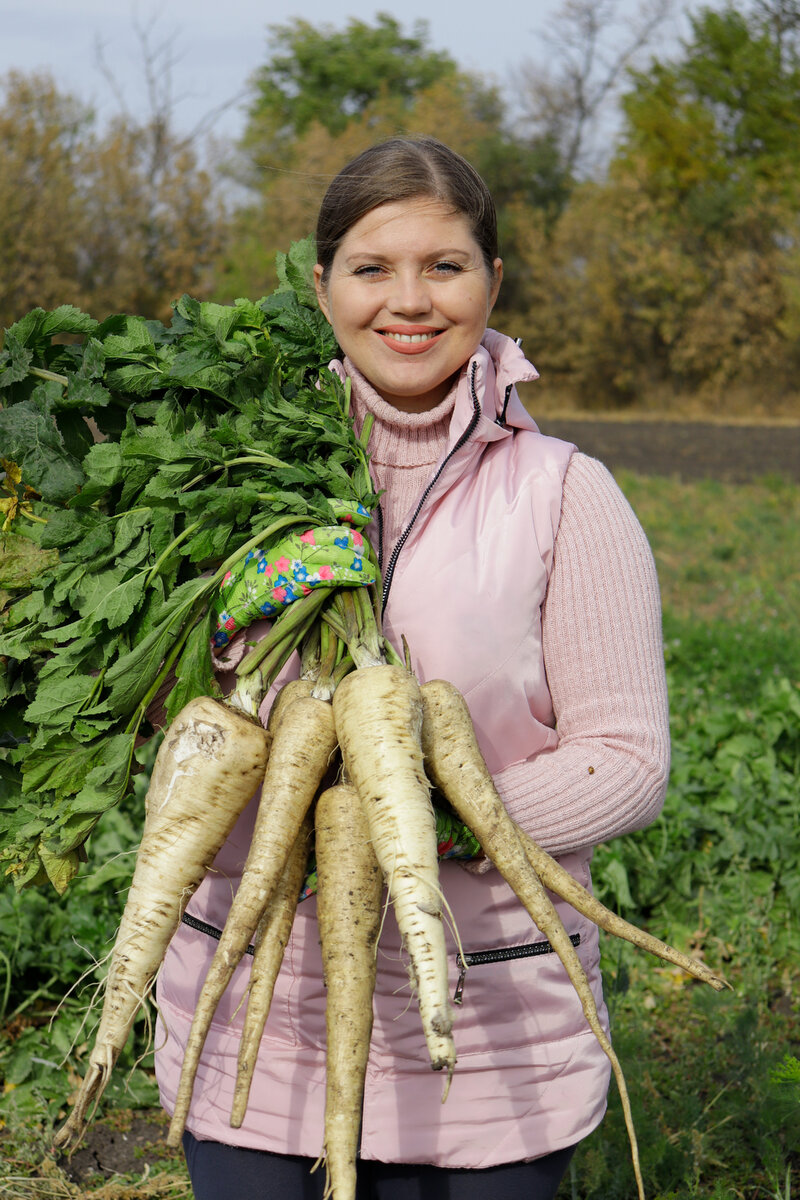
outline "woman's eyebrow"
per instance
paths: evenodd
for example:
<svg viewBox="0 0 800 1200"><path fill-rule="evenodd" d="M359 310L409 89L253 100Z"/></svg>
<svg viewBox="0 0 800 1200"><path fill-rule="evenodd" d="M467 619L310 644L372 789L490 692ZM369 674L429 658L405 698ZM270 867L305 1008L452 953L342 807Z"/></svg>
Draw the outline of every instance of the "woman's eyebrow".
<svg viewBox="0 0 800 1200"><path fill-rule="evenodd" d="M462 247L441 247L430 251L420 250L417 255L420 259L431 260L450 258L461 258L468 260L473 256L471 251ZM352 251L344 257L345 264L360 260L367 260L377 262L389 262L396 256L390 252L372 251L368 249Z"/></svg>

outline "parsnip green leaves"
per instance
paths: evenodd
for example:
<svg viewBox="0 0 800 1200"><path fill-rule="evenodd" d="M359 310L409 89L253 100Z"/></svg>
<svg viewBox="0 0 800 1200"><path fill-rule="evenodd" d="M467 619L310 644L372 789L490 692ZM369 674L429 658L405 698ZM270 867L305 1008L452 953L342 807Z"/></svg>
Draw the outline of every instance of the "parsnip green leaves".
<svg viewBox="0 0 800 1200"><path fill-rule="evenodd" d="M176 702L216 692L208 648L208 603L228 560L252 543L269 544L271 525L336 523L329 497L375 506L365 455L348 419L346 390L327 365L338 352L332 331L304 285L313 248L304 242L282 260L282 285L272 297L223 305L181 297L169 326L128 314L98 322L66 305L50 313L35 309L7 331L0 357L0 451L13 518L0 538L0 865L19 887L49 878L61 891L77 869L84 843L102 811L117 802L128 786L135 737L150 732L144 713L160 682L174 671Z"/></svg>

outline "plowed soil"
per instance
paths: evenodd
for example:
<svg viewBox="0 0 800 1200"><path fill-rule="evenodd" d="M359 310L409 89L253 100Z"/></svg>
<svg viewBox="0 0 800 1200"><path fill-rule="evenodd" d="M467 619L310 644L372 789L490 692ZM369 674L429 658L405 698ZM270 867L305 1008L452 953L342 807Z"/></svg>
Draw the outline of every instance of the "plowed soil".
<svg viewBox="0 0 800 1200"><path fill-rule="evenodd" d="M626 469L645 475L661 475L689 481L708 478L734 483L743 483L768 475L777 475L800 483L800 424L723 424L707 422L601 419L578 417L541 417L536 420L543 433L574 442L580 450L604 462L611 470Z"/></svg>

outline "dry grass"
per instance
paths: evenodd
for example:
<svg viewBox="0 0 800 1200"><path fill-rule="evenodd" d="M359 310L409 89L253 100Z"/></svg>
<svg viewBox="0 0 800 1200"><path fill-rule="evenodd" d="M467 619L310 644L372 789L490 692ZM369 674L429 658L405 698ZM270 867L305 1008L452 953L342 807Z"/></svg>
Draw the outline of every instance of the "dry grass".
<svg viewBox="0 0 800 1200"><path fill-rule="evenodd" d="M146 1171L139 1181L114 1181L101 1183L96 1187L73 1183L53 1160L47 1158L40 1164L37 1175L9 1175L0 1179L0 1197L16 1200L73 1200L77 1198L90 1197L97 1200L192 1200L192 1192L183 1176L165 1173L149 1177Z"/></svg>

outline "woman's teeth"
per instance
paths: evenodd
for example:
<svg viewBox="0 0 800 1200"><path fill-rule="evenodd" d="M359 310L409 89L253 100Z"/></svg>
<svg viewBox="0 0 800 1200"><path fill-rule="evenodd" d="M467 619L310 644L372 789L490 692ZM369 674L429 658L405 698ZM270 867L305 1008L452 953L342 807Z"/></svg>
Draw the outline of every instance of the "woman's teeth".
<svg viewBox="0 0 800 1200"><path fill-rule="evenodd" d="M393 339L405 343L420 343L431 339L436 336L438 331L433 331L423 334L403 334L391 332L383 335Z"/></svg>

